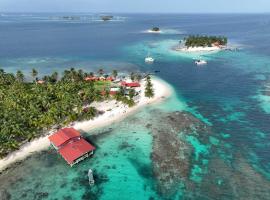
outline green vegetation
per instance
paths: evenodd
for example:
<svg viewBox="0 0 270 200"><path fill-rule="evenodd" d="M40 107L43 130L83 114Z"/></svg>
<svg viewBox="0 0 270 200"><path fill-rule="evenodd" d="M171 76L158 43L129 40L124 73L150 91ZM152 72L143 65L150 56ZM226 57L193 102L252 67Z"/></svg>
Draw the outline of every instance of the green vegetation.
<svg viewBox="0 0 270 200"><path fill-rule="evenodd" d="M113 70L112 73L112 75L115 79L118 75L118 71L117 70Z"/></svg>
<svg viewBox="0 0 270 200"><path fill-rule="evenodd" d="M161 31L160 30L160 28L156 27L153 27L151 30L155 32Z"/></svg>
<svg viewBox="0 0 270 200"><path fill-rule="evenodd" d="M145 95L145 96L149 98L155 97L154 96L154 92L153 85L151 81L151 77L149 76L147 76L146 79Z"/></svg>
<svg viewBox="0 0 270 200"><path fill-rule="evenodd" d="M133 101L133 98L135 95L131 98L129 93L131 92L129 91L134 89L130 89L128 92L128 96L124 95L126 94L126 89L125 91L124 87L120 87L120 90L117 94L116 92L115 99L118 101L124 102L122 103L129 105L127 106L131 107L135 105L134 99Z"/></svg>
<svg viewBox="0 0 270 200"><path fill-rule="evenodd" d="M188 47L210 47L216 44L219 45L227 45L227 43L228 41L226 37L208 36L189 36L189 37L184 39L185 41L185 46Z"/></svg>
<svg viewBox="0 0 270 200"><path fill-rule="evenodd" d="M110 84L108 81L99 81L93 82L84 81L85 77L94 73L86 73L81 70L76 70L73 68L64 71L60 79L57 72L43 77L42 80L46 82L40 84L37 77L38 73L34 68L31 73L32 78L37 81L30 82L26 82L24 74L19 70L16 74L8 73L0 69L0 158L6 155L11 151L18 149L21 144L34 138L45 132L55 126L64 126L74 121L92 119L98 111L93 107L86 106L95 101L99 101L112 98L109 94ZM135 104L131 97L133 94L126 96L124 88L122 88L120 93L115 96L116 99L131 106ZM103 74L104 70L100 70L98 74ZM105 96L101 93L105 91Z"/></svg>
<svg viewBox="0 0 270 200"><path fill-rule="evenodd" d="M142 75L139 73L131 72L130 75L130 79L133 81L141 81L142 79Z"/></svg>

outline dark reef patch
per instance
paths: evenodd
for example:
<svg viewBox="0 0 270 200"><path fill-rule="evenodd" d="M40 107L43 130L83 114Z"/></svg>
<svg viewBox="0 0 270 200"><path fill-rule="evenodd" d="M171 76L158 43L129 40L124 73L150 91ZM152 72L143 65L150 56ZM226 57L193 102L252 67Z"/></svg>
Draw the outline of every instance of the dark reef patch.
<svg viewBox="0 0 270 200"><path fill-rule="evenodd" d="M262 176L262 175L255 171L252 167L247 161L241 154L237 154L231 167L223 160L218 158L212 159L209 165L209 172L204 178L200 189L200 193L207 195L209 199L213 199L217 198L221 200L235 199L240 200L254 200L252 199L269 200L270 198L270 185L269 181ZM209 192L209 187L211 189Z"/></svg>
<svg viewBox="0 0 270 200"><path fill-rule="evenodd" d="M129 159L129 160L135 168L140 176L141 176L146 179L151 179L153 177L153 173L152 166L150 165L145 164L140 162L138 159L130 158Z"/></svg>
<svg viewBox="0 0 270 200"><path fill-rule="evenodd" d="M134 145L129 144L127 141L123 141L118 147L119 150L124 150L125 149L132 148Z"/></svg>
<svg viewBox="0 0 270 200"><path fill-rule="evenodd" d="M151 115L160 116L152 121L151 132L153 136L153 143L152 152L151 156L153 164L153 174L157 181L157 190L160 195L169 199L175 195L179 190L181 184L188 184L189 177L192 161L191 159L193 151L189 144L188 144L180 134L187 135L191 134L196 135L202 133L208 133L207 136L203 137L202 140L207 140L211 131L206 125L188 113L184 112L162 113L156 110L150 111L159 113L151 113Z"/></svg>
<svg viewBox="0 0 270 200"><path fill-rule="evenodd" d="M0 194L1 200L10 200L11 199L11 195L8 191L4 189L0 189Z"/></svg>

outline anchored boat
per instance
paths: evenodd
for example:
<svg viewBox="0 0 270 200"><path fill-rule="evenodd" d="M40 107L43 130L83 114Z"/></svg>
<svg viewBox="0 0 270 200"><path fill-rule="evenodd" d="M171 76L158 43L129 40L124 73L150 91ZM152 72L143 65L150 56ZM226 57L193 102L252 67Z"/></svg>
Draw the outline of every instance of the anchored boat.
<svg viewBox="0 0 270 200"><path fill-rule="evenodd" d="M145 62L148 63L153 63L154 62L154 58L153 58L149 56L148 55L145 59Z"/></svg>
<svg viewBox="0 0 270 200"><path fill-rule="evenodd" d="M89 185L92 186L95 184L94 177L93 178L93 173L92 169L89 169L88 171Z"/></svg>
<svg viewBox="0 0 270 200"><path fill-rule="evenodd" d="M195 63L197 65L206 65L207 63L207 61L203 60L196 60Z"/></svg>

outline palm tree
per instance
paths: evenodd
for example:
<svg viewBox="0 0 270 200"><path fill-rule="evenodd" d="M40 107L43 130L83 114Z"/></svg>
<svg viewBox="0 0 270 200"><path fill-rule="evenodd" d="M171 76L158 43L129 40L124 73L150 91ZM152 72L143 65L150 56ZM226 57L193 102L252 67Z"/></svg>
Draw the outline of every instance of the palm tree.
<svg viewBox="0 0 270 200"><path fill-rule="evenodd" d="M154 96L154 92L153 85L151 81L151 77L149 76L147 76L146 79L145 95L145 97L146 97L150 98Z"/></svg>
<svg viewBox="0 0 270 200"><path fill-rule="evenodd" d="M31 75L33 79L34 81L38 75L38 71L37 70L33 68L31 74Z"/></svg>
<svg viewBox="0 0 270 200"><path fill-rule="evenodd" d="M137 74L136 75L136 79L137 81L141 81L142 77L143 76L139 73Z"/></svg>
<svg viewBox="0 0 270 200"><path fill-rule="evenodd" d="M130 77L133 82L135 79L135 73L133 72L131 72Z"/></svg>
<svg viewBox="0 0 270 200"><path fill-rule="evenodd" d="M112 72L112 76L115 78L116 78L118 74L117 70L113 70Z"/></svg>
<svg viewBox="0 0 270 200"><path fill-rule="evenodd" d="M128 95L130 99L134 99L133 98L135 95L135 90L134 89L130 89Z"/></svg>
<svg viewBox="0 0 270 200"><path fill-rule="evenodd" d="M24 73L23 75L22 71L18 70L16 74L16 77L17 81L22 82L24 81Z"/></svg>
<svg viewBox="0 0 270 200"><path fill-rule="evenodd" d="M51 82L55 83L56 81L57 83L58 77L58 72L54 72L51 76Z"/></svg>
<svg viewBox="0 0 270 200"><path fill-rule="evenodd" d="M98 72L101 77L104 73L104 70L103 69L99 69Z"/></svg>

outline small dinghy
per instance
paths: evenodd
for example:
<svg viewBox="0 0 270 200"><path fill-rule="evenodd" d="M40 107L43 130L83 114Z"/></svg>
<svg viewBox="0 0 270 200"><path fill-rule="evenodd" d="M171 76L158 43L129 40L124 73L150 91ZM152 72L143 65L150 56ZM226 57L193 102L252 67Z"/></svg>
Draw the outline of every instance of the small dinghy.
<svg viewBox="0 0 270 200"><path fill-rule="evenodd" d="M153 58L149 56L148 55L145 59L145 62L148 63L153 63L154 62L154 58Z"/></svg>
<svg viewBox="0 0 270 200"><path fill-rule="evenodd" d="M95 184L94 177L93 178L93 173L92 169L89 169L88 171L89 185L92 186Z"/></svg>

